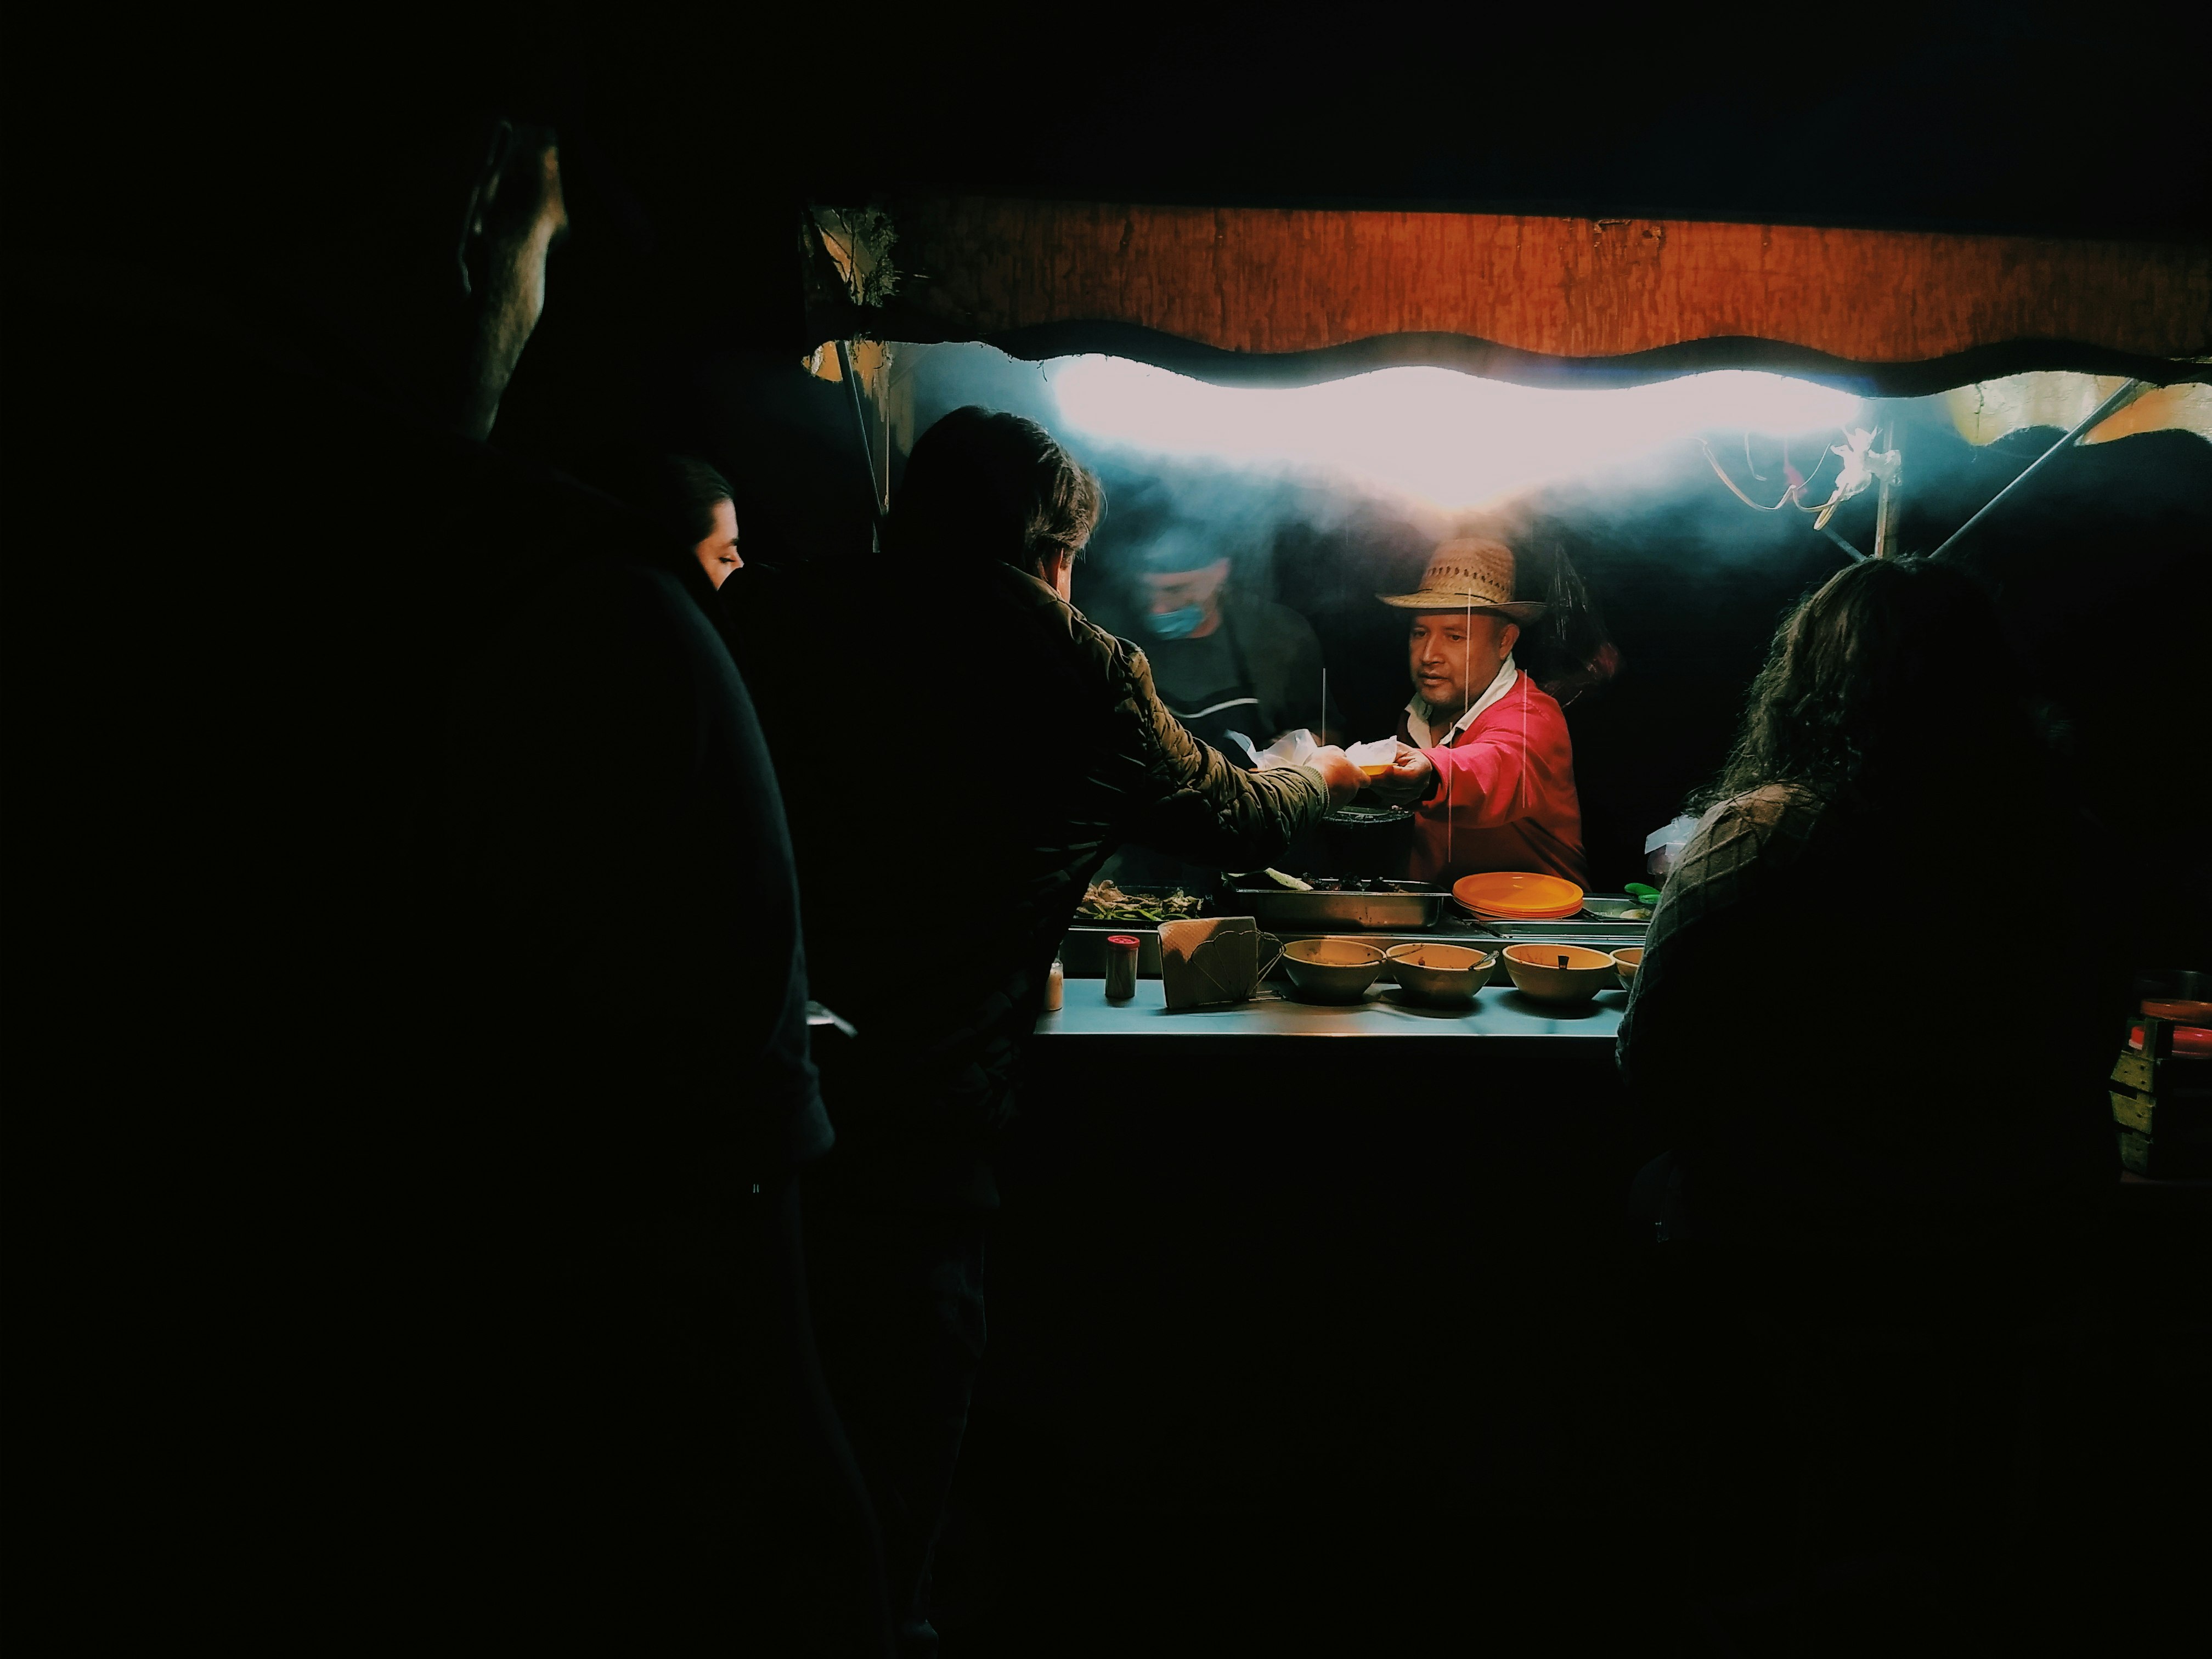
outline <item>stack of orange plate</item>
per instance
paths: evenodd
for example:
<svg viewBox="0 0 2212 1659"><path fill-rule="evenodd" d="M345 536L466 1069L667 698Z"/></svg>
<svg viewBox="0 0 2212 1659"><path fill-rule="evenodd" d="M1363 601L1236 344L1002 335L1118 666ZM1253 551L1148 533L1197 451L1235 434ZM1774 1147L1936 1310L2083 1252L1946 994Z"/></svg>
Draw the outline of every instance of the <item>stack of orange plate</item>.
<svg viewBox="0 0 2212 1659"><path fill-rule="evenodd" d="M1583 890L1558 877L1534 872L1497 872L1474 874L1461 878L1451 890L1456 901L1478 915L1497 920L1532 921L1561 919L1576 915L1583 907Z"/></svg>

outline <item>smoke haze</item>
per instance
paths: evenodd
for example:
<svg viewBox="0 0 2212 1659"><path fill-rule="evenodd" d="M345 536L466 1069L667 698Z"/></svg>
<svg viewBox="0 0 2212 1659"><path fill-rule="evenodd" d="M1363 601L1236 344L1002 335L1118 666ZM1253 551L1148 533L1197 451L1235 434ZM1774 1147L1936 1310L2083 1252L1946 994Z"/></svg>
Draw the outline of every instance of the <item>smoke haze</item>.
<svg viewBox="0 0 2212 1659"><path fill-rule="evenodd" d="M979 346L933 347L914 370L915 429L970 401L1030 415L1059 434L1106 482L1109 509L1078 577L1078 604L1126 599L1145 549L1170 531L1216 538L1242 583L1304 614L1321 638L1333 695L1356 739L1387 734L1407 699L1403 620L1373 596L1413 586L1435 543L1474 521L1498 529L1516 546L1556 546L1583 577L1626 665L1615 681L1570 708L1593 879L1610 890L1642 873L1642 840L1719 767L1745 694L1783 612L1850 558L1796 507L1758 513L1728 492L1694 437L1540 483L1460 513L1319 466L1257 466L1088 440L1061 416L1045 370ZM2202 894L2212 885L2187 786L2171 767L2151 767L2140 729L2146 708L2202 702L2194 677L2212 627L2204 579L2212 545L2212 444L2166 431L2070 451L2002 506L1951 556L1990 584L2021 654L2029 690L2048 700L2073 732L2085 799L2098 799L2148 878ZM1959 435L1940 397L1863 404L1861 422L1889 424L1903 459L1898 546L1905 553L1930 552L2060 435L2030 428L1978 449ZM1721 465L1754 501L1776 501L1786 489L1782 442L1735 428L1704 434ZM1837 431L1790 441L1789 461L1815 481L1806 498L1823 501L1837 471ZM1840 506L1828 528L1863 551L1873 548L1875 490Z"/></svg>

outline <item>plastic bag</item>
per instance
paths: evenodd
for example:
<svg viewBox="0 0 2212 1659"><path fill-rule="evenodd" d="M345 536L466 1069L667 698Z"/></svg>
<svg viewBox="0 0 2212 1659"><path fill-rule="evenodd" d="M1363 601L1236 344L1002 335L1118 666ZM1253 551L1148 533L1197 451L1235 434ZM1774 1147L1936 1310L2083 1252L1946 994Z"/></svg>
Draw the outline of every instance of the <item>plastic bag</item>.
<svg viewBox="0 0 2212 1659"><path fill-rule="evenodd" d="M1648 872L1662 882L1671 872L1697 827L1699 819L1691 816L1682 816L1650 834L1644 843Z"/></svg>

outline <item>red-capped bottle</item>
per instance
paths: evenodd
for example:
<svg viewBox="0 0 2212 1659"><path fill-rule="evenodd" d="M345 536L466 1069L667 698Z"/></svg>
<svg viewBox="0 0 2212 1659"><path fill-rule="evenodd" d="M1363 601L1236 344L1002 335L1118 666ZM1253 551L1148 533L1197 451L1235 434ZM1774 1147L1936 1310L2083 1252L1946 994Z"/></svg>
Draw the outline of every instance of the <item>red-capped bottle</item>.
<svg viewBox="0 0 2212 1659"><path fill-rule="evenodd" d="M1106 940L1104 997L1109 1002L1127 1002L1136 995L1139 942L1135 936L1111 934Z"/></svg>

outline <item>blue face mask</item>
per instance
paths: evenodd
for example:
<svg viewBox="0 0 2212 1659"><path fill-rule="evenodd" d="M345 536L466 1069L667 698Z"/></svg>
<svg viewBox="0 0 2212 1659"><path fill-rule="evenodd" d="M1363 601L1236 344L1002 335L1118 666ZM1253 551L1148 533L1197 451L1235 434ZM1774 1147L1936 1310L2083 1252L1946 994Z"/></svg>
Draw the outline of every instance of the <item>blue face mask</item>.
<svg viewBox="0 0 2212 1659"><path fill-rule="evenodd" d="M1191 605L1165 612L1147 613L1146 623L1149 629L1159 638L1169 640L1182 639L1190 636L1204 620L1205 610L1202 605Z"/></svg>

